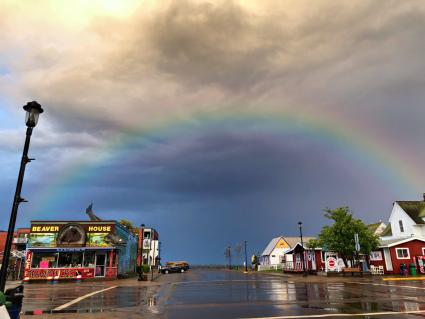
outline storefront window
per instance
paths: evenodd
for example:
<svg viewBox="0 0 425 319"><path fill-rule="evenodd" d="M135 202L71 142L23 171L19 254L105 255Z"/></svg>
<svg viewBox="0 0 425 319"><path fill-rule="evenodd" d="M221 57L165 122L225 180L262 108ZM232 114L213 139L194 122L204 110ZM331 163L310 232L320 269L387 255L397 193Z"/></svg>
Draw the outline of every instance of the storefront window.
<svg viewBox="0 0 425 319"><path fill-rule="evenodd" d="M85 251L84 256L84 267L94 267L95 265L95 252L93 251Z"/></svg>
<svg viewBox="0 0 425 319"><path fill-rule="evenodd" d="M57 259L57 255L59 254L52 252L34 252L33 255L32 259L31 268L54 268L56 267Z"/></svg>
<svg viewBox="0 0 425 319"><path fill-rule="evenodd" d="M64 252L60 252L59 254L58 265L59 268L82 267L83 256L83 252L72 252L68 253Z"/></svg>

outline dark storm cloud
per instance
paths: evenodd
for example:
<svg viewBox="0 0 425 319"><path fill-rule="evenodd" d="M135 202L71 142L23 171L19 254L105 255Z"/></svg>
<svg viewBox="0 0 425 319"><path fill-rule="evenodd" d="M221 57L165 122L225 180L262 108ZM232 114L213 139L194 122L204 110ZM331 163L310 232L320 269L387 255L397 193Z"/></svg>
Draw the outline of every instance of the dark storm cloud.
<svg viewBox="0 0 425 319"><path fill-rule="evenodd" d="M322 224L321 208L350 205L358 216L370 221L386 218L394 199L414 199L415 194L402 190L404 171L410 168L417 176L409 175L409 181L424 178L421 159L425 157L423 91L425 62L424 5L416 1L369 1L355 2L298 0L277 2L220 1L211 3L194 1L163 2L137 10L123 18L103 14L99 9L88 17L77 10L58 10L53 4L7 5L0 13L2 61L7 61L8 74L0 77L0 91L9 105L22 105L26 100L38 99L46 109L34 134L31 150L37 159L28 169L26 192L36 201L39 189L56 187L49 181L63 178L63 173L87 161L89 169L78 185L59 183L58 193L63 197L54 198L40 211L29 205L22 207L21 224L31 218L72 218L92 201L100 215L116 219L117 213L138 223L144 222L160 226L171 257L182 251L213 250L212 256L204 256L202 261L220 260L223 247L231 242L247 239L260 250L272 236L282 234L295 235L297 219L303 219L307 233L315 234ZM301 134L272 135L273 128L259 131L233 123L208 129L200 118L212 116L225 117L229 114L273 117L290 116L301 120L300 130L310 131L309 123L324 123L330 133L343 132L352 139L371 144L352 156L313 137ZM0 130L3 182L0 187L6 197L0 199L0 207L9 207L5 185L15 178L11 164L21 149L22 131ZM399 165L379 176L355 157L370 157L369 150L398 160ZM123 155L116 161L98 160L111 157L110 150L135 133L148 138L111 151ZM193 123L191 131L172 131L180 123ZM168 130L164 136L150 136L150 131ZM44 13L48 8L65 14L58 16ZM80 23L71 12L86 19ZM201 238L204 246L192 239ZM400 180L387 179L398 175Z"/></svg>
<svg viewBox="0 0 425 319"><path fill-rule="evenodd" d="M302 219L307 234L315 234L325 221L322 216L321 208L350 205L359 216L373 222L376 213L381 211L381 202L390 203L391 196L383 181L367 171L359 170L355 163L347 164L340 150L315 143L301 136L287 135L278 136L257 132L220 132L219 126L215 130L183 139L154 144L150 147L138 149L137 143L130 146L131 157L124 156L115 162L106 162L78 184L66 186L62 194L71 194L62 198L60 202L49 208L50 212L60 210L62 218L72 217L79 213L84 219L84 208L91 202L95 203L95 211L104 218L125 217L135 222L155 225L159 229L168 251L167 258L187 258L200 263L204 262L221 261L222 247L247 239L255 250L261 250L270 237L284 233L289 236L297 234L296 223ZM51 216L47 211L28 212L24 210L25 216ZM201 244L212 251L207 257L196 253L200 248ZM29 184L28 191L38 186ZM207 245L206 240L215 242ZM192 240L199 237L199 242ZM386 189L383 193L378 189Z"/></svg>

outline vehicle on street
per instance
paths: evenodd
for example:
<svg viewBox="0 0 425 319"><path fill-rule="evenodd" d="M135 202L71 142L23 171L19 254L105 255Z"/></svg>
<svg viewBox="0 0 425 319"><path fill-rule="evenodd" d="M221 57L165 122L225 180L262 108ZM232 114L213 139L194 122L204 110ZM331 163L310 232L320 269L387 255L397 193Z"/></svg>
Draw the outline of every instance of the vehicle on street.
<svg viewBox="0 0 425 319"><path fill-rule="evenodd" d="M172 273L182 273L190 269L190 267L188 263L184 261L180 261L176 262L167 262L165 266L161 268L161 273L165 274Z"/></svg>

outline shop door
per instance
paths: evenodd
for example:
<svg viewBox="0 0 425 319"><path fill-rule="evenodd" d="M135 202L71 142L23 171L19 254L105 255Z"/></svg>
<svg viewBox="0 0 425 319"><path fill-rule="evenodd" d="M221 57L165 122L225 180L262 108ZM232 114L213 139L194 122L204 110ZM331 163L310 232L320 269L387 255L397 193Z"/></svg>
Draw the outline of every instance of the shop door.
<svg viewBox="0 0 425 319"><path fill-rule="evenodd" d="M106 254L104 253L97 253L96 256L96 264L95 273L95 277L105 277L105 270L106 258Z"/></svg>
<svg viewBox="0 0 425 319"><path fill-rule="evenodd" d="M311 268L314 272L317 268L315 257L315 253L314 250L312 253L310 250L308 257L309 255L309 259L311 262Z"/></svg>
<svg viewBox="0 0 425 319"><path fill-rule="evenodd" d="M383 250L384 254L385 264L387 271L391 272L392 270L393 272L393 267L392 263L391 256L389 249L390 248L384 248Z"/></svg>

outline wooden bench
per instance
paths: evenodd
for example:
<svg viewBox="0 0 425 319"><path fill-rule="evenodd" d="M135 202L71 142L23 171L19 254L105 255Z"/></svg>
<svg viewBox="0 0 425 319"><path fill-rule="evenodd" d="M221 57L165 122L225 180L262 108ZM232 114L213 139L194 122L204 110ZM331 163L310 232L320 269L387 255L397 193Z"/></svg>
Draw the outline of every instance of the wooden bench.
<svg viewBox="0 0 425 319"><path fill-rule="evenodd" d="M351 273L352 276L357 273L361 275L359 276L363 276L363 272L359 269L361 268L355 267L351 267L353 268L348 267L347 268L343 268L342 271L343 275L345 276L346 273Z"/></svg>

